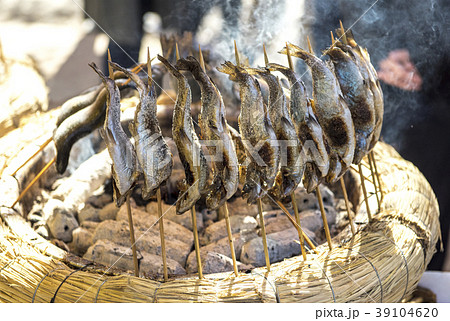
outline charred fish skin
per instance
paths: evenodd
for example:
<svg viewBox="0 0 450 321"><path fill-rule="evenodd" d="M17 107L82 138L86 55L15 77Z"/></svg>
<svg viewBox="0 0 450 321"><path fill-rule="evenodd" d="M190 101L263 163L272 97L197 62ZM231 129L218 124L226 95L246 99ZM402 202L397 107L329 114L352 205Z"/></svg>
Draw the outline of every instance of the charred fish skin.
<svg viewBox="0 0 450 321"><path fill-rule="evenodd" d="M311 69L313 81L314 112L321 126L330 149L330 165L337 165L342 162L341 176L351 164L353 160L355 148L355 133L350 111L347 106L342 95L337 79L333 73L324 62L314 55L309 53L294 45L288 44L291 54L304 60ZM328 182L333 183L337 181L340 177L335 175L337 168L332 168L327 176ZM286 53L285 47L281 53Z"/></svg>
<svg viewBox="0 0 450 321"><path fill-rule="evenodd" d="M191 114L191 91L187 79L171 64L163 57L158 54L158 59L164 64L169 72L177 79L178 87L177 99L175 104L172 127L173 137L177 147L182 164L184 165L186 178L182 184L179 199L177 202L177 213L181 214L191 209L200 198L204 190L209 173L209 169L198 138L195 132Z"/></svg>
<svg viewBox="0 0 450 321"><path fill-rule="evenodd" d="M280 144L286 144L283 149L286 154L286 160L282 159L284 164L280 164L280 167L276 177L274 186L269 192L277 199L281 199L287 197L299 184L303 176L304 164L303 158L300 157L299 146L299 142L296 130L291 120L287 106L286 99L278 77L274 76L268 69L253 69L267 84L269 89L268 108L269 115L277 138Z"/></svg>
<svg viewBox="0 0 450 321"><path fill-rule="evenodd" d="M326 51L326 54L329 55L334 66L335 75L338 81L348 107L351 113L355 130L356 147L353 162L355 164L359 164L362 159L368 151L369 146L375 127L375 115L373 95L368 82L362 76L359 68L353 59L346 53L337 46L335 46Z"/></svg>
<svg viewBox="0 0 450 321"><path fill-rule="evenodd" d="M89 64L93 69L101 78L107 90L107 106L105 122L101 134L107 146L111 158L113 162L112 167L112 172L114 181L115 191L114 196L118 207L122 205L125 201L126 197L131 191L139 175L137 167L137 161L135 149L124 131L120 122L120 93L119 89L113 80L107 77L98 69L94 63Z"/></svg>
<svg viewBox="0 0 450 321"><path fill-rule="evenodd" d="M302 146L302 150L301 157L303 157L306 163L304 172L303 183L308 192L312 192L321 182L323 177L327 176L329 169L329 156L325 144L322 129L315 116L312 110L311 103L307 96L305 85L301 79L294 71L287 67L272 62L268 66L271 70L280 72L288 79L291 90L289 105L289 113Z"/></svg>
<svg viewBox="0 0 450 321"><path fill-rule="evenodd" d="M190 56L185 59L181 59L177 61L176 68L180 70L186 70L190 72L199 85L201 90L201 112L199 116L199 123L201 131L202 139L215 142L215 146L207 146L211 153L217 153L217 147L221 153L219 160L212 160L213 181L206 197L206 203L209 209L216 209L220 207L230 198L236 193L239 183L239 171L237 155L231 134L229 132L228 125L226 121L226 110L220 93L209 76L205 73L197 60L194 57Z"/></svg>
<svg viewBox="0 0 450 321"><path fill-rule="evenodd" d="M230 80L238 82L239 86L241 101L241 110L238 121L241 135L244 145L248 162L250 163L246 170L247 179L243 189L243 194L249 204L254 203L257 199L261 198L266 191L273 187L275 177L277 173L279 165L279 151L276 140L277 139L265 105L263 99L261 91L255 78L243 69L228 61L216 69L229 75Z"/></svg>
<svg viewBox="0 0 450 321"><path fill-rule="evenodd" d="M145 84L139 76L135 74L115 63L109 62L114 69L121 71L136 84L139 93L140 101L136 108L134 118L134 122L130 124L130 131L134 138L137 158L144 175L144 186L142 190L142 196L145 201L153 195L155 190L169 178L172 171L173 162L172 155L168 146L162 135L160 127L156 116L157 106L156 102L157 98L154 82L150 85Z"/></svg>

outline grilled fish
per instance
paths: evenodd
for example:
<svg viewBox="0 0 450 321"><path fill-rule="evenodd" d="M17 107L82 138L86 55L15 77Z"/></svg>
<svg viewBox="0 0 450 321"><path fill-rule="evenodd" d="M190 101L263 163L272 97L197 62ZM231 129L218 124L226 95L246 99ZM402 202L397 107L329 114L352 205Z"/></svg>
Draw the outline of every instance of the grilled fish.
<svg viewBox="0 0 450 321"><path fill-rule="evenodd" d="M129 71L117 64L110 62L113 68L121 71L136 84L140 97L140 101L136 108L134 118L134 122L130 124L130 131L134 138L137 157L144 175L144 186L142 190L142 196L144 200L149 199L156 189L168 179L171 173L173 164L172 155L169 148L162 135L161 130L156 115L157 108L156 101L156 92L154 82L148 85L144 83L138 75Z"/></svg>
<svg viewBox="0 0 450 321"><path fill-rule="evenodd" d="M100 132L107 146L111 158L113 162L112 167L114 194L116 204L119 208L123 204L127 196L131 191L139 175L135 149L122 128L120 121L120 93L118 88L114 81L102 73L93 62L89 65L101 78L107 90L107 103L106 116L104 126Z"/></svg>
<svg viewBox="0 0 450 321"><path fill-rule="evenodd" d="M271 62L268 66L271 70L280 72L288 79L290 87L289 113L295 128L298 137L302 146L302 150L300 155L306 163L304 172L303 183L308 192L312 192L320 183L324 177L328 174L329 166L329 159L324 140L322 129L317 120L312 110L310 101L307 97L305 85L301 79L294 71L287 67Z"/></svg>
<svg viewBox="0 0 450 321"><path fill-rule="evenodd" d="M243 195L249 204L253 203L258 199L265 195L268 190L273 187L275 177L277 173L279 165L279 151L276 145L276 136L269 116L258 84L254 77L247 72L242 68L228 61L216 69L229 75L230 80L239 83L241 102L241 110L238 121L240 131L247 157L246 180L243 189Z"/></svg>
<svg viewBox="0 0 450 321"><path fill-rule="evenodd" d="M375 126L375 113L373 95L368 81L364 79L357 65L350 55L339 48L343 45L338 41L335 46L326 51L326 54L329 55L334 66L334 71L337 78L345 100L351 113L355 131L356 146L353 161L354 164L359 164L362 159L368 151L370 142L372 138Z"/></svg>
<svg viewBox="0 0 450 321"><path fill-rule="evenodd" d="M330 169L326 179L330 183L334 183L341 177L352 163L355 149L355 133L350 111L347 106L342 95L337 79L333 73L324 62L314 55L292 44L288 44L291 54L304 60L311 69L313 81L313 101L312 108L321 126L329 148L330 156ZM281 53L286 54L286 48L284 48Z"/></svg>
<svg viewBox="0 0 450 321"><path fill-rule="evenodd" d="M346 34L347 45L342 46L341 49L350 54L353 59L358 66L363 77L368 83L373 95L375 115L375 126L373 134L368 147L368 152L373 148L380 137L382 126L384 111L383 95L380 83L378 78L377 73L370 60L370 57L366 49L362 48L357 44L351 31L347 29ZM337 29L336 32L341 37L343 33L341 29Z"/></svg>
<svg viewBox="0 0 450 321"><path fill-rule="evenodd" d="M174 110L172 127L173 137L177 147L181 161L184 166L186 177L180 189L180 196L177 202L177 213L181 214L192 208L199 199L204 191L209 174L209 169L198 138L195 132L191 114L191 91L186 78L171 64L163 57L158 54L158 59L164 64L169 72L177 79L178 87L177 99L175 105Z"/></svg>
<svg viewBox="0 0 450 321"><path fill-rule="evenodd" d="M225 116L226 112L222 98L218 90L213 82L210 78L203 70L198 61L194 57L190 56L185 59L179 59L175 67L179 70L186 70L192 73L193 77L199 84L201 91L201 112L199 116L199 122L202 139L215 143L212 147L208 142L208 148L214 157L211 160L213 176L213 180L206 197L206 203L209 209L216 209L220 207L230 198L236 193L239 183L239 174L238 161L235 148L232 137L229 131Z"/></svg>
<svg viewBox="0 0 450 321"><path fill-rule="evenodd" d="M298 137L287 107L286 98L278 78L270 73L269 69L255 69L247 68L248 73L256 73L267 83L269 91L268 102L268 112L276 135L282 151L280 167L275 180L275 185L270 191L271 195L277 199L281 199L289 195L292 191L296 189L302 178L304 169L304 160L300 157Z"/></svg>

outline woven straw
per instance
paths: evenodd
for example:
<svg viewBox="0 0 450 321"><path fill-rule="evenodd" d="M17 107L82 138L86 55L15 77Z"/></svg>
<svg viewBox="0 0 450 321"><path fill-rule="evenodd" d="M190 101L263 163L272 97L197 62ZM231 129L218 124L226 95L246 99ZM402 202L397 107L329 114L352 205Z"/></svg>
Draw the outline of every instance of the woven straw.
<svg viewBox="0 0 450 321"><path fill-rule="evenodd" d="M357 221L358 233L353 237L348 227L333 239L334 250L330 251L325 243L317 248L319 254L308 253L306 263L300 255L272 265L269 273L263 267L247 273L240 273L236 278L232 272L206 275L204 280L199 280L196 275L172 279L165 283L157 280L139 278L76 259L37 235L21 217L20 204L14 209L8 207L16 199L27 173L16 179L4 174L0 183L1 222L0 227L0 302L229 302L400 302L408 297L415 288L433 254L440 235L439 222L439 210L436 198L428 182L413 164L402 159L392 147L379 142L374 150L384 194L381 211L373 216L373 220L368 224L364 206L359 206ZM371 192L375 189L368 179L366 185L369 191L369 203L372 214L377 212L377 201ZM50 145L41 158L51 158L53 153ZM366 163L362 163L365 177L371 177ZM30 170L37 166L35 162L29 166Z"/></svg>

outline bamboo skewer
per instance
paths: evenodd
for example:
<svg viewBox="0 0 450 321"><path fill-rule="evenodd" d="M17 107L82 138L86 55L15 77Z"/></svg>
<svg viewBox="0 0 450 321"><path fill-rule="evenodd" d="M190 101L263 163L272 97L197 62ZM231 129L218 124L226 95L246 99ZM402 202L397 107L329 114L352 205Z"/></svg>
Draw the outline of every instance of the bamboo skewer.
<svg viewBox="0 0 450 321"><path fill-rule="evenodd" d="M135 276L139 278L139 266L137 258L136 244L134 230L132 215L130 201L130 195L128 195L126 199L126 203L128 219L130 232L130 238L132 250L133 260L135 272Z"/></svg>
<svg viewBox="0 0 450 321"><path fill-rule="evenodd" d="M20 166L10 175L13 176L22 168L32 159L46 147L53 139L53 137L51 137L43 143L35 153L31 156Z"/></svg>
<svg viewBox="0 0 450 321"><path fill-rule="evenodd" d="M270 261L267 243L267 239L266 235L264 219L263 214L262 206L262 202L260 198L259 198L257 202L259 215L260 221L261 231L264 251L266 264L267 271L270 271Z"/></svg>
<svg viewBox="0 0 450 321"><path fill-rule="evenodd" d="M56 160L56 157L54 157L51 161L47 163L44 167L36 176L25 188L20 194L13 204L11 206L12 209L23 197L27 192L40 178L50 167Z"/></svg>
<svg viewBox="0 0 450 321"><path fill-rule="evenodd" d="M343 24L341 20L340 21L340 26L342 33L341 39L342 38L344 44L348 44L346 36L346 32L343 26Z"/></svg>
<svg viewBox="0 0 450 321"><path fill-rule="evenodd" d="M203 279L202 264L201 260L199 243L198 234L197 223L195 207L194 205L191 209L192 226L193 230L194 238L194 243L195 247L196 257L198 268L198 274L200 279Z"/></svg>
<svg viewBox="0 0 450 321"><path fill-rule="evenodd" d="M381 183L379 174L377 168L376 162L375 160L375 156L373 150L369 153L369 154L372 160L376 177L377 179L378 185L380 192L380 203L383 199L383 192Z"/></svg>
<svg viewBox="0 0 450 321"><path fill-rule="evenodd" d="M376 180L374 171L372 163L372 159L371 158L369 153L367 156L370 169L372 178L373 186L374 184L375 194L378 206L378 212L380 211L381 207L380 199L378 195L377 188Z"/></svg>
<svg viewBox="0 0 450 321"><path fill-rule="evenodd" d="M178 50L178 45L179 44L175 43L176 57L177 61L178 60L180 59L179 48Z"/></svg>
<svg viewBox="0 0 450 321"><path fill-rule="evenodd" d="M236 61L236 65L239 67L240 65L239 54L237 49L236 40L234 40L235 57Z"/></svg>
<svg viewBox="0 0 450 321"><path fill-rule="evenodd" d="M311 240L309 238L304 232L301 228L301 226L290 216L289 212L286 208L280 201L276 201L277 204L282 210L293 225L297 230L298 234L299 232L299 237L301 234L303 238L311 249L317 254L318 254L318 251L317 251L315 246Z"/></svg>
<svg viewBox="0 0 450 321"><path fill-rule="evenodd" d="M227 204L226 202L220 209L223 213L225 218L227 231L229 244L230 246L231 255L233 263L233 267L235 276L238 276L238 271L237 267L236 256L234 246L234 242L232 234L231 224L230 222L228 209Z"/></svg>
<svg viewBox="0 0 450 321"><path fill-rule="evenodd" d="M363 191L364 200L366 207L367 214L369 219L369 223L372 219L372 215L371 214L369 205L368 200L367 193L365 185L365 181L364 176L362 172L362 168L361 164L358 164L359 171L360 175L362 191Z"/></svg>
<svg viewBox="0 0 450 321"><path fill-rule="evenodd" d="M161 243L161 254L163 263L163 267L164 281L168 281L167 258L166 260L165 236L164 231L163 216L162 209L161 192L161 188L158 188L157 191L158 212L159 224L160 235Z"/></svg>
<svg viewBox="0 0 450 321"><path fill-rule="evenodd" d="M320 190L319 186L318 188L317 186L316 191L317 197L319 204L320 209L322 218L324 225L325 233L329 248L330 252L332 250L332 246L330 233L329 228L327 221L326 213L324 207L322 198Z"/></svg>
<svg viewBox="0 0 450 321"><path fill-rule="evenodd" d="M356 234L356 230L353 218L353 214L351 213L350 206L349 202L346 188L345 184L344 179L342 176L340 179L340 182L342 190L344 197L346 208L348 214L350 227L351 227L352 234L354 235Z"/></svg>
<svg viewBox="0 0 450 321"><path fill-rule="evenodd" d="M268 67L269 61L265 46L265 44L263 44L263 50L264 56L265 66Z"/></svg>

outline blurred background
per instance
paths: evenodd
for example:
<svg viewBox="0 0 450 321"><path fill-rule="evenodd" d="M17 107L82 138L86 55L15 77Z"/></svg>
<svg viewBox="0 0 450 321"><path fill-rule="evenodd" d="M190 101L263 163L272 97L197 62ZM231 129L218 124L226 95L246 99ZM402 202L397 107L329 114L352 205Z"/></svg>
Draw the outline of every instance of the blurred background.
<svg viewBox="0 0 450 321"><path fill-rule="evenodd" d="M317 55L331 44L330 31L338 28L340 19L346 28L351 28L358 43L367 48L381 81L384 93L385 111L382 139L396 148L403 157L413 162L429 180L438 198L440 206L443 243L446 249L449 245L449 232L450 206L449 189L450 170L447 166L450 159L450 34L450 2L435 0L390 1L268 0L204 0L184 1L168 0L162 1L128 0L61 0L57 1L43 0L0 0L0 40L5 56L15 57L30 56L48 86L49 108L57 107L69 98L98 83L98 78L87 65L90 61L104 67L106 49L110 48L113 60L124 66L130 66L145 60L147 46L153 56L162 52L160 34L182 34L186 31L192 32L194 48L199 44L210 53L210 64L214 67L225 60L234 60L233 39L237 42L241 54L253 65L263 65L262 44L265 43L271 61L286 64L286 58L276 53L288 41L306 48L306 35L310 36L314 50ZM436 253L428 269L450 271L450 258L447 251ZM296 61L296 70L304 74L305 83L309 83L307 69L301 61Z"/></svg>

